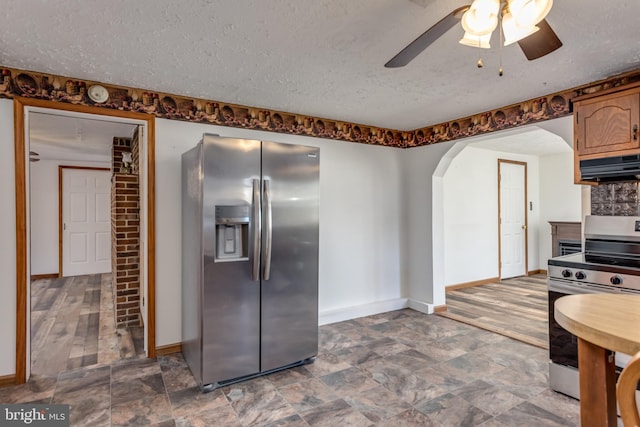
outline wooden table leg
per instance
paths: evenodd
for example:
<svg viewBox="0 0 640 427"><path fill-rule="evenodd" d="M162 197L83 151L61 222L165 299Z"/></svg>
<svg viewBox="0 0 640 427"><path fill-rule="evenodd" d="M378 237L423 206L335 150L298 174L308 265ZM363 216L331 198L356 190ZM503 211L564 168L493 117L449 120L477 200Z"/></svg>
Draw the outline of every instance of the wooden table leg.
<svg viewBox="0 0 640 427"><path fill-rule="evenodd" d="M580 388L580 415L582 427L613 427L617 426L615 378L615 361L612 352L582 339L578 338L578 357Z"/></svg>

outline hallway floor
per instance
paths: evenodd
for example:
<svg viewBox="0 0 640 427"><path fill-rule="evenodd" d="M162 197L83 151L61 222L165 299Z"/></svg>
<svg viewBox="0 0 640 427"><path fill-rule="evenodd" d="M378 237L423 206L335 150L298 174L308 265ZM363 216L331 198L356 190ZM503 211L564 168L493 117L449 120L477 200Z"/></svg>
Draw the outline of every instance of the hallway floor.
<svg viewBox="0 0 640 427"><path fill-rule="evenodd" d="M111 274L88 275L36 280L31 283L31 368L33 374L50 376L69 370L97 364L107 364L120 359L134 357L142 351L141 344L133 339L140 335L137 330L115 327L114 304Z"/></svg>
<svg viewBox="0 0 640 427"><path fill-rule="evenodd" d="M0 389L0 403L34 402L70 404L73 426L279 426L474 426L497 427L526 426L578 426L579 402L550 390L548 384L547 351L491 332L439 316L422 314L408 309L321 326L319 355L314 363L229 386L204 394L200 393L182 356L178 354L151 359L131 359L64 372L55 377L37 376L25 385Z"/></svg>
<svg viewBox="0 0 640 427"><path fill-rule="evenodd" d="M448 290L446 294L447 310L438 314L442 316L478 327L510 337L544 349L548 349L548 291L546 279L546 275L542 274L531 275L502 280L492 283L467 288Z"/></svg>

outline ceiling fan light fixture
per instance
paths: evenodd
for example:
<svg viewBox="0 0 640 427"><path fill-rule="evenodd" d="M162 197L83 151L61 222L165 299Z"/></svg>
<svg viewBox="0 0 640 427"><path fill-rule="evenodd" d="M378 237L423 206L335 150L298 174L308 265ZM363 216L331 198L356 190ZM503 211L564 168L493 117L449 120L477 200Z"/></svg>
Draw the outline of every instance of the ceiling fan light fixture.
<svg viewBox="0 0 640 427"><path fill-rule="evenodd" d="M498 25L498 15L500 7L500 0L474 0L471 6L463 15L461 19L462 26L466 32L474 36L483 36L489 34L489 36Z"/></svg>
<svg viewBox="0 0 640 427"><path fill-rule="evenodd" d="M499 26L500 31L499 44L500 49L504 46L505 32L507 37L506 45L517 41L520 48L529 61L540 58L560 48L562 43L545 18L552 6L552 0L473 0L472 4L455 8L403 49L384 65L387 69L405 66L418 55L457 24L461 25L465 31L464 37L459 42L464 45L488 48L492 31ZM530 19L531 25L521 25L518 21L518 15L516 11L523 13L524 9L538 11L537 16ZM526 28L524 35L521 28L516 36L511 30L509 21L513 18L516 22L517 26ZM498 74L502 75L502 60ZM503 18L507 21L503 26L501 22Z"/></svg>
<svg viewBox="0 0 640 427"><path fill-rule="evenodd" d="M507 12L502 17L502 27L504 35L504 47L509 45L525 38L539 30L539 27L535 26L529 27L521 27L517 25L515 19L511 13Z"/></svg>
<svg viewBox="0 0 640 427"><path fill-rule="evenodd" d="M517 25L526 28L530 28L536 25L546 17L553 5L553 0L509 0L508 5L509 9L513 16Z"/></svg>
<svg viewBox="0 0 640 427"><path fill-rule="evenodd" d="M474 0L471 5L470 8L478 18L483 19L491 15L497 16L497 14L500 8L500 0Z"/></svg>
<svg viewBox="0 0 640 427"><path fill-rule="evenodd" d="M467 46L483 48L487 49L491 47L490 44L491 33L481 36L475 36L465 31L464 37L459 41L459 43Z"/></svg>

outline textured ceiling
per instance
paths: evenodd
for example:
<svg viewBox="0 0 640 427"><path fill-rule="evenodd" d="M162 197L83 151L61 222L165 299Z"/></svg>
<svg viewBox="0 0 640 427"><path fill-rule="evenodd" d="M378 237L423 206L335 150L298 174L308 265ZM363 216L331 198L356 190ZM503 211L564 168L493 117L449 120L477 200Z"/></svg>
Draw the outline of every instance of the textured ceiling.
<svg viewBox="0 0 640 427"><path fill-rule="evenodd" d="M640 11L639 0L556 0L547 19L565 45L560 50L535 61L528 62L516 44L502 49L504 76L498 77L499 49L483 50L484 69L475 68L479 50L458 44L463 29L457 25L406 67L388 70L382 66L408 43L456 7L466 4L471 0L195 0L185 1L163 0L3 0L0 18L0 65L153 90L403 130L413 129L477 113L583 84L640 67L637 21Z"/></svg>
<svg viewBox="0 0 640 427"><path fill-rule="evenodd" d="M117 122L42 113L29 112L29 149L37 154L37 158L44 160L74 160L111 162L111 149L114 137L132 137L136 125Z"/></svg>

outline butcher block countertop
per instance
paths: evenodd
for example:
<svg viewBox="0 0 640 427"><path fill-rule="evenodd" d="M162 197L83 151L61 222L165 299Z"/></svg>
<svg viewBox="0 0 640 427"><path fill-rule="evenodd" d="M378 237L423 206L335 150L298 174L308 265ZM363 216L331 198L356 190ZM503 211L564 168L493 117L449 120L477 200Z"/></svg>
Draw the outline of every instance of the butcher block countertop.
<svg viewBox="0 0 640 427"><path fill-rule="evenodd" d="M573 334L603 348L632 355L640 351L640 296L636 295L602 294L582 294L565 296L557 300L555 304L555 318L560 325Z"/></svg>

